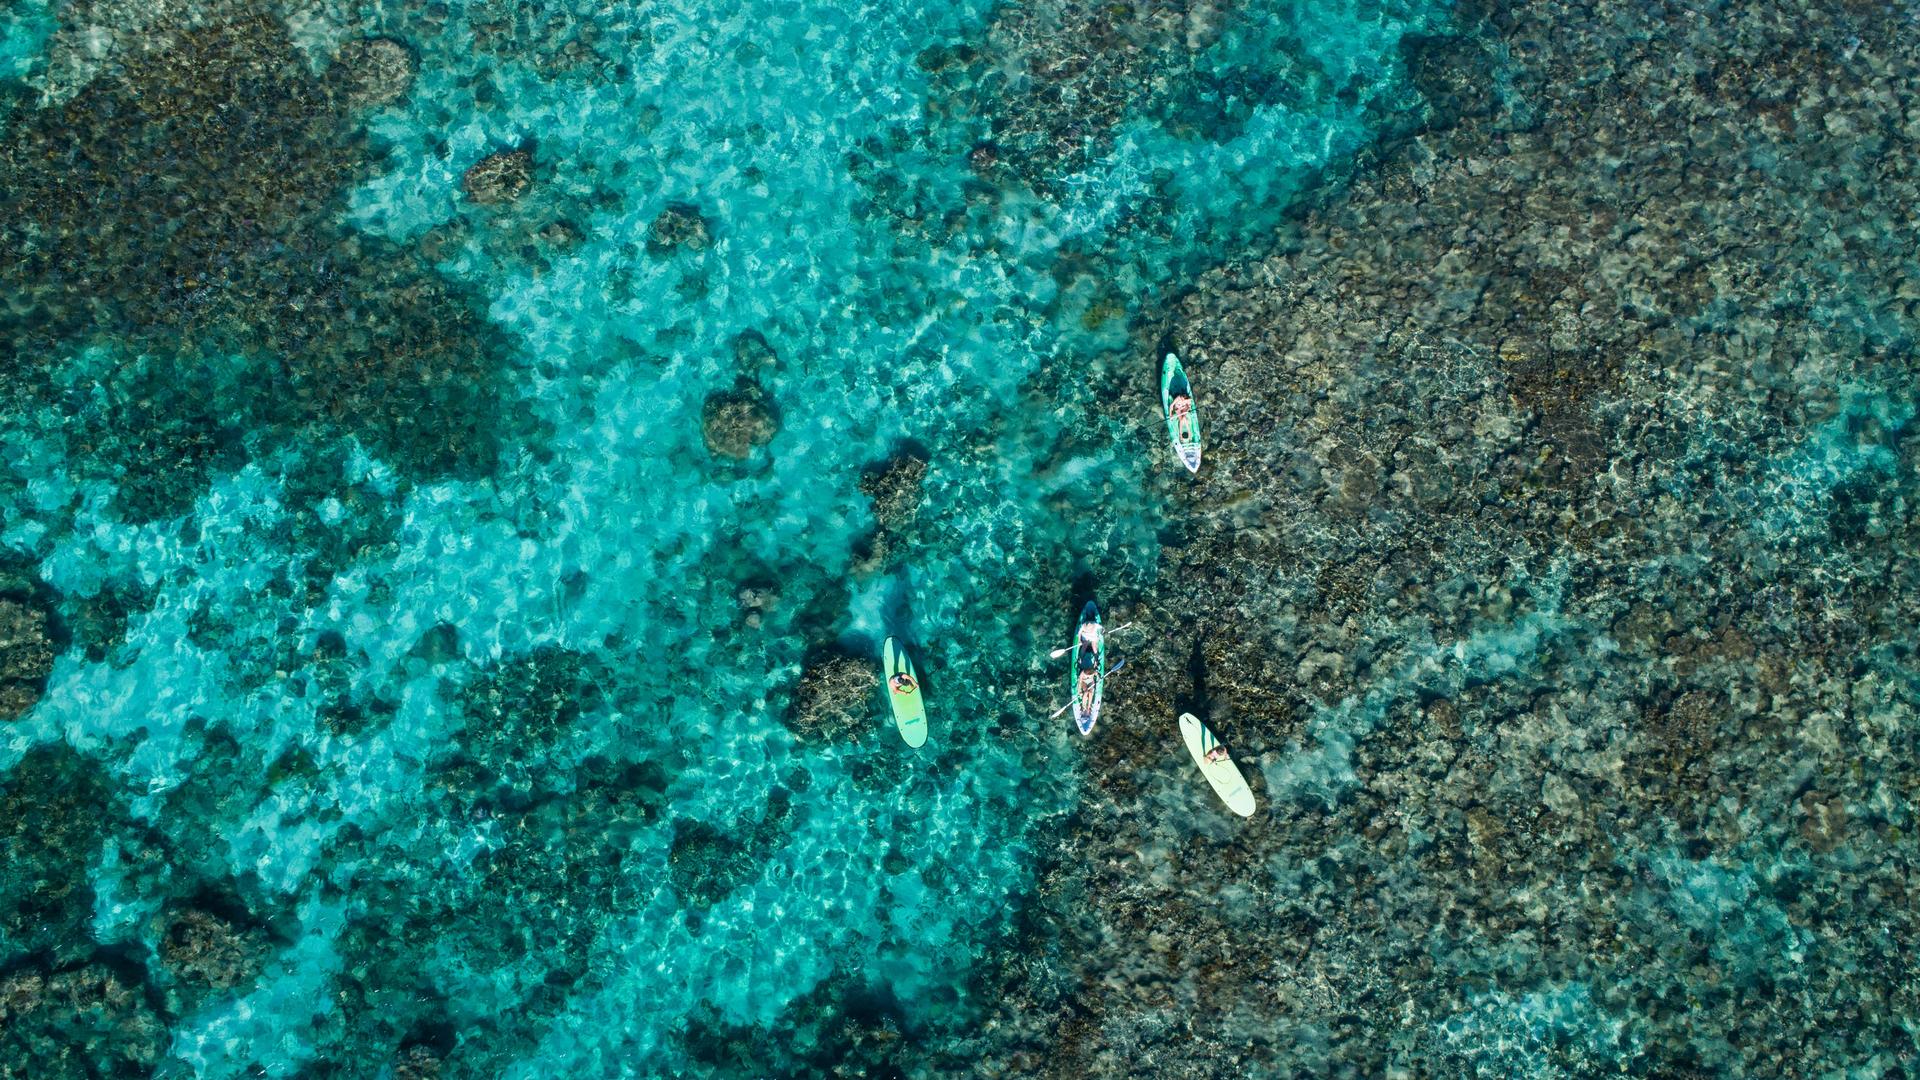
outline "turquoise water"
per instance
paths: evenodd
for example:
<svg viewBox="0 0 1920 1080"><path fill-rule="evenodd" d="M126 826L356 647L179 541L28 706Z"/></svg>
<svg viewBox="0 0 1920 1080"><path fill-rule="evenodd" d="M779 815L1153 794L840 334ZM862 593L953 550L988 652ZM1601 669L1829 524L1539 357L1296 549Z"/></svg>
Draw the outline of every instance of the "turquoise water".
<svg viewBox="0 0 1920 1080"><path fill-rule="evenodd" d="M233 50L283 48L298 100L349 42L382 37L404 44L417 73L399 97L338 112L359 164L347 184L287 197L287 226L233 259L314 243L333 263L292 294L331 298L352 257L417 258L484 317L486 344L409 376L430 387L487 372L483 393L446 412L430 393L411 426L363 427L371 395L312 410L285 357L351 349L348 365L378 366L382 337L259 349L292 315L270 299L226 314L254 330L127 327L91 314L39 350L4 419L0 536L25 585L65 626L38 702L4 729L0 766L21 777L91 763L105 785L71 792L87 822L67 863L77 940L57 963L147 962L154 1015L128 1011L102 1054L181 1076L394 1075L425 1054L456 1075L686 1075L800 1071L835 1013L875 1014L922 1041L964 1031L983 1014L971 964L1002 936L1033 883L1033 847L1073 809L1081 779L1044 651L1064 641L1084 593L1128 594L1152 584L1165 508L1149 476L1155 402L1128 386L1159 305L1201 270L1263 241L1298 193L1412 114L1399 38L1444 27L1437 3L1266 3L1180 14L1185 56L1086 111L1072 145L1033 151L975 82L1029 63L988 4L498 4L288 6ZM170 56L172 25L90 32L100 11L25 3L9 8L0 79L19 89L6 122L106 95L146 51ZM910 640L928 677L934 737L923 753L905 754L869 698L870 723L828 741L801 737L785 722L804 666L826 648L871 657L888 634ZM915 512L880 533L860 476L907 447L927 461ZM1268 783L1337 798L1345 749L1373 723L1365 703L1319 732L1325 765L1285 764ZM709 398L731 392L760 401L777 430L736 460L702 438ZM1552 1000L1487 998L1459 1021L1460 1038L1582 1015L1577 987ZM462 180L482 157L519 149L531 167L524 194L484 204ZM105 444L141 438L139 407L183 415L179 466ZM185 909L215 912L227 967L211 976L181 956ZM413 461L404 443L466 432L491 451L449 470ZM201 388L205 414L125 388L126 371ZM754 1030L780 1031L781 1061L743 1064ZM44 952L19 936L1 940L9 964ZM974 148L998 139L998 164L971 164ZM701 222L677 244L661 218Z"/></svg>
<svg viewBox="0 0 1920 1080"><path fill-rule="evenodd" d="M1915 424L1920 75L1912 6L1709 5L1699 19L1620 0L1445 5L1404 0L1045 0L935 4L11 0L0 23L0 1077L1284 1077L1901 1076L1920 1059L1916 916L1920 426ZM1097 596L1125 661L1092 739L1072 734L1057 647ZM1167 452L1155 377L1167 349L1186 360L1210 439L1195 477ZM1190 709L1231 748L1260 810L1232 817L1195 777L1172 721ZM911 646L932 708L928 746L903 747L875 676L887 636Z"/></svg>

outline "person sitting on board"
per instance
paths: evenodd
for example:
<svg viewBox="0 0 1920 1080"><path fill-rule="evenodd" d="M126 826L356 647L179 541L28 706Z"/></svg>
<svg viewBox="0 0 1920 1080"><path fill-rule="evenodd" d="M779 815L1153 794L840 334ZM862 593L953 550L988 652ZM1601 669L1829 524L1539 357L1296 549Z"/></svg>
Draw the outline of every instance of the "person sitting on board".
<svg viewBox="0 0 1920 1080"><path fill-rule="evenodd" d="M1097 654L1100 648L1101 632L1101 625L1097 622L1086 622L1080 627L1078 644L1082 651L1082 663L1091 663L1090 655Z"/></svg>
<svg viewBox="0 0 1920 1080"><path fill-rule="evenodd" d="M1188 443L1192 441L1190 423L1191 401L1190 396L1183 394L1176 394L1170 400L1170 411L1178 422L1178 437L1182 443Z"/></svg>
<svg viewBox="0 0 1920 1080"><path fill-rule="evenodd" d="M1230 755L1227 749L1223 744L1215 743L1204 755L1205 760L1210 763L1216 763L1228 760Z"/></svg>
<svg viewBox="0 0 1920 1080"><path fill-rule="evenodd" d="M905 672L898 672L889 683L893 692L900 694L911 694L917 689L917 685L912 677Z"/></svg>

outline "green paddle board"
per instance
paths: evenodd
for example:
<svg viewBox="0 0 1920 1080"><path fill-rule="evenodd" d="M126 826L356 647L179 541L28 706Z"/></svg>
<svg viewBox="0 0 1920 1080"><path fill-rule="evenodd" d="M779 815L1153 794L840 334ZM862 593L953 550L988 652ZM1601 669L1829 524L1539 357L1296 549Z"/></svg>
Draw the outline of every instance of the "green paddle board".
<svg viewBox="0 0 1920 1080"><path fill-rule="evenodd" d="M1167 353L1163 362L1162 390L1163 410L1176 454L1189 471L1197 473L1201 458L1201 428L1196 406L1193 402L1191 388L1180 361L1174 353ZM1177 416L1175 410L1175 398L1185 398L1185 416Z"/></svg>
<svg viewBox="0 0 1920 1080"><path fill-rule="evenodd" d="M899 734L910 748L919 748L927 741L927 719L917 673L905 649L890 636L883 645L883 664L885 671L885 691ZM896 676L905 675L907 682L902 686L895 686Z"/></svg>
<svg viewBox="0 0 1920 1080"><path fill-rule="evenodd" d="M1216 793L1235 814L1249 818L1255 811L1255 800L1242 775L1229 756L1218 761L1208 761L1206 755L1219 744L1211 731L1196 717L1189 713L1184 713L1178 718L1186 746L1195 762Z"/></svg>

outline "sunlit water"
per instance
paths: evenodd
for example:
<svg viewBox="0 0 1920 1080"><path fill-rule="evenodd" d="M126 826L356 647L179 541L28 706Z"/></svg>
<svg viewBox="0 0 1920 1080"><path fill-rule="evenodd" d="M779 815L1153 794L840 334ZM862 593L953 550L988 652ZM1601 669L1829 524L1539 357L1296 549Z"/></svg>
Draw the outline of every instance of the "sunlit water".
<svg viewBox="0 0 1920 1080"><path fill-rule="evenodd" d="M588 757L653 763L667 776L664 815L621 838L619 907L589 948L591 973L527 1021L509 1075L668 1074L690 1067L673 1035L698 1008L730 1024L767 1024L832 974L887 989L909 1025L928 1030L968 1021L967 973L1029 881L1028 843L1075 799L1075 753L1045 649L1065 642L1080 594L1115 573L1151 574L1158 518L1145 472L1174 467L1155 434L1157 397L1126 327L1193 272L1258 239L1315 171L1340 164L1412 97L1398 74L1398 37L1436 23L1435 5L1277 2L1243 7L1201 61L1249 82L1314 75L1214 137L1127 116L1099 152L1066 161L1048 194L970 172L966 124L929 120L926 49L981 37L992 10L982 2L930 4L667 3L548 14L593 34L594 63L555 70L475 43L473 22L497 6L452 4L437 30L405 5L291 19L292 38L319 63L349 34L389 33L417 51L419 74L408 97L365 120L382 158L374 177L345 196L344 226L372 237L439 244L441 270L482 289L515 351L497 406L539 437L507 449L489 478L409 484L366 449L342 443L345 498L286 490L287 462L261 458L213 478L186 518L125 524L111 483L75 475L52 407L8 417L3 451L20 480L3 512L6 544L38 555L43 579L72 597L130 588L151 596L110 656L60 655L43 701L0 742L0 765L60 738L111 763L142 816L178 837L168 798L200 770L209 729L231 734L257 793L216 803L222 860L297 911L296 925L252 986L183 1016L168 1053L206 1075L291 1074L328 1053L331 987L357 960L343 933L369 910L363 882L385 878L432 892L504 842L496 820L446 818L434 777L472 733L455 702L490 669L556 646L596 658L608 693L542 755L559 788ZM877 697L865 736L830 744L799 742L780 719L808 650L832 642L870 656L888 633L912 642L928 678L933 739L916 755L893 739ZM452 1018L516 1012L543 981L539 962L481 963L452 931L417 964ZM311 555L279 525L308 514L329 527L374 509L394 515L390 541L346 563L313 599L266 585ZM858 477L904 443L928 456L921 506L880 571L858 565L857 548L874 523ZM755 840L751 876L697 912L670 884L670 846L691 821ZM777 408L780 432L743 462L717 460L702 443L702 402L747 375ZM104 941L149 938L162 900L107 866L98 874L95 929ZM462 172L487 153L530 146L535 183L512 208L480 209L462 196ZM0 74L27 78L50 28L31 3L15 10ZM649 227L671 203L698 208L709 242L649 252ZM389 719L341 734L322 721L324 680L335 692L388 705ZM76 353L56 377L79 393L116 358L101 347ZM578 242L534 254L524 236L544 220L565 221ZM742 615L741 588L770 581L776 598L756 620ZM312 766L267 786L257 778L297 747ZM345 675L313 666L320 640L343 643ZM761 336L778 359L738 358L746 334ZM457 630L449 649L420 647L438 624Z"/></svg>

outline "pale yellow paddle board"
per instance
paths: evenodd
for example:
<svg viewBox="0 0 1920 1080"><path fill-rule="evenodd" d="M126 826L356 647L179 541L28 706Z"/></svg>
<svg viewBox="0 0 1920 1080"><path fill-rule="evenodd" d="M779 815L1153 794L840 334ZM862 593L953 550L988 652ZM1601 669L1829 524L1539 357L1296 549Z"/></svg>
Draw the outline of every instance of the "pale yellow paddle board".
<svg viewBox="0 0 1920 1080"><path fill-rule="evenodd" d="M1233 812L1243 817L1250 817L1255 811L1255 801L1240 772L1230 758L1216 762L1208 762L1204 755L1218 743L1211 731L1191 713L1180 715L1179 721L1186 746L1195 762L1216 793Z"/></svg>

